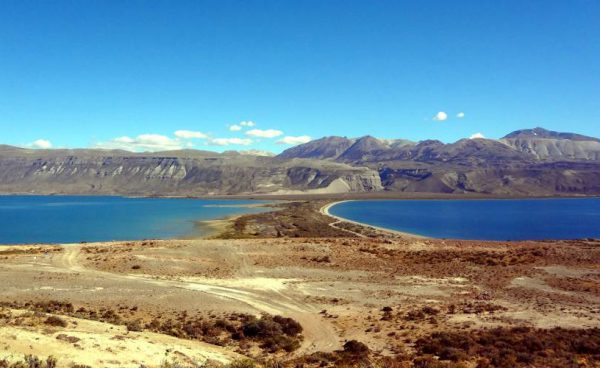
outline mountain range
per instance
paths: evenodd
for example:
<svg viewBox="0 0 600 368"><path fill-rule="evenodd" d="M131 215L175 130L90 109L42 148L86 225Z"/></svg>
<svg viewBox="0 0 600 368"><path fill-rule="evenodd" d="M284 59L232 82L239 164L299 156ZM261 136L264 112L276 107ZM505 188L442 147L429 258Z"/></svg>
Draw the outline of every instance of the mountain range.
<svg viewBox="0 0 600 368"><path fill-rule="evenodd" d="M357 138L326 137L293 147L276 156L257 151L215 153L210 151L188 150L146 153L134 153L120 150L70 149L36 150L0 145L0 193L154 195L203 195L332 193L388 191L393 192L476 193L508 196L517 195L560 195L569 194L600 195L600 139L572 133L561 133L538 128L515 131L498 140L478 138L461 140L447 144L436 140L412 141L400 139L379 139L369 136Z"/></svg>

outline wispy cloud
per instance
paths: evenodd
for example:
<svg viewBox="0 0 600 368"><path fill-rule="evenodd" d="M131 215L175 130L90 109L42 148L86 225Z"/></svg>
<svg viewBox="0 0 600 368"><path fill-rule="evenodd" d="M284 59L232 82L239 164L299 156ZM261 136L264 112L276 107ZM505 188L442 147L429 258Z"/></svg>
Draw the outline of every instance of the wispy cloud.
<svg viewBox="0 0 600 368"><path fill-rule="evenodd" d="M178 130L174 132L175 137L186 139L201 139L208 138L208 135L205 134L201 132L196 131L182 130Z"/></svg>
<svg viewBox="0 0 600 368"><path fill-rule="evenodd" d="M136 152L148 151L153 152L159 151L178 150L186 148L192 148L203 145L206 146L242 146L246 147L251 145L260 144L262 139L269 139L283 136L283 131L275 129L251 129L244 132L245 136L231 137L216 137L212 135L198 131L188 130L178 130L174 131L172 136L157 134L143 134L136 136L122 136L99 142L92 145L93 148L108 149L119 149ZM307 142L312 139L307 136L284 136L276 143L293 145ZM229 131L236 132L242 131L246 127L251 127L256 124L251 121L243 121L237 124L228 126ZM39 142L35 145L42 147L45 142Z"/></svg>
<svg viewBox="0 0 600 368"><path fill-rule="evenodd" d="M438 121L443 121L447 120L448 116L446 112L440 111L433 117L433 120Z"/></svg>
<svg viewBox="0 0 600 368"><path fill-rule="evenodd" d="M468 138L471 139L483 139L485 138L483 134L479 132L474 134L473 134Z"/></svg>
<svg viewBox="0 0 600 368"><path fill-rule="evenodd" d="M253 140L248 138L212 138L208 140L207 139L207 144L212 145L222 146L235 145L240 145L247 146L253 143Z"/></svg>
<svg viewBox="0 0 600 368"><path fill-rule="evenodd" d="M27 147L38 149L48 149L52 148L53 145L52 145L51 141L44 139L38 139L28 144Z"/></svg>
<svg viewBox="0 0 600 368"><path fill-rule="evenodd" d="M182 130L176 130L171 137L159 134L142 134L135 137L125 136L117 137L110 140L96 143L93 148L108 149L119 149L136 152L147 151L155 152L160 151L177 150L185 148L190 148L194 146L191 140L202 139L206 140L211 138L208 135L200 131Z"/></svg>
<svg viewBox="0 0 600 368"><path fill-rule="evenodd" d="M133 138L128 136L118 137L108 141L95 143L95 148L108 149L119 149L136 152L143 151L157 151L176 150L191 146L190 142L186 140L175 138L171 138L163 135L155 134L143 134Z"/></svg>
<svg viewBox="0 0 600 368"><path fill-rule="evenodd" d="M255 137L266 138L272 138L277 137L283 135L283 132L279 130L273 129L262 130L258 129L254 129L246 132L247 135Z"/></svg>
<svg viewBox="0 0 600 368"><path fill-rule="evenodd" d="M275 153L265 150L250 149L248 150L243 150L237 151L241 154L244 155L257 156L261 156L270 157L275 156Z"/></svg>
<svg viewBox="0 0 600 368"><path fill-rule="evenodd" d="M294 145L306 143L310 141L311 139L312 138L306 135L301 135L303 136L286 136L276 142L277 144L281 144Z"/></svg>
<svg viewBox="0 0 600 368"><path fill-rule="evenodd" d="M460 119L461 119L465 117L465 113L464 112L460 112L455 116Z"/></svg>

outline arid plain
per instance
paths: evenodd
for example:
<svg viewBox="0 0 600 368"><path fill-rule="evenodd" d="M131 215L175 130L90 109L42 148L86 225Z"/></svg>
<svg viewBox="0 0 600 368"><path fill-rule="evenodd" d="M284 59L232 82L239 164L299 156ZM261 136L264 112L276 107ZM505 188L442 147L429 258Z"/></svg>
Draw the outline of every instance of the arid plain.
<svg viewBox="0 0 600 368"><path fill-rule="evenodd" d="M303 367L332 366L429 367L596 366L599 361L600 327L600 241L592 239L565 241L497 242L443 240L413 237L341 221L320 212L328 200L283 202L272 212L243 216L225 221L200 224L215 228L211 236L205 239L0 247L0 357L6 364L22 360L24 355L38 356L40 366L80 367L233 366Z"/></svg>

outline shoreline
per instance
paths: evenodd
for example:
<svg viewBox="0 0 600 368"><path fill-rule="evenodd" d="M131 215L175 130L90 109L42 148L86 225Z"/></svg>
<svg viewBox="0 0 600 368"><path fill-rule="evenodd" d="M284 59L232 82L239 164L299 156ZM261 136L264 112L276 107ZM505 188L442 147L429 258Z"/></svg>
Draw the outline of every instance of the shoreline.
<svg viewBox="0 0 600 368"><path fill-rule="evenodd" d="M18 247L22 249L44 246L61 246L69 244L119 243L122 242L135 242L152 240L163 241L191 240L212 239L217 237L226 232L233 227L238 219L244 216L272 212L278 204L286 202L281 200L260 200L260 203L237 204L207 205L201 206L207 208L222 208L237 209L241 211L214 218L202 220L189 220L192 224L192 229L188 232L172 237L165 237L149 238L142 236L138 238L114 239L97 240L63 241L49 242L45 241L41 242L37 241L35 242L17 243L13 242L7 243L0 242L0 249L5 250L9 247ZM254 212L243 212L242 209L258 209L263 207L264 211ZM136 198L143 198L141 197L107 196L103 197ZM230 200L242 200L244 199L232 199Z"/></svg>
<svg viewBox="0 0 600 368"><path fill-rule="evenodd" d="M348 219L338 216L334 215L329 212L330 208L338 204L346 202L357 201L354 199L350 200L335 201L328 203L321 207L318 211L323 215L331 217L340 221L346 222L354 224L365 227L369 227L384 232L411 238L424 239L430 239L432 238L423 235L405 232L378 226L376 226Z"/></svg>
<svg viewBox="0 0 600 368"><path fill-rule="evenodd" d="M345 202L363 200L367 199L349 199L309 200L269 200L257 203L235 204L212 204L203 206L210 208L236 208L240 210L214 218L204 219L189 219L192 226L190 231L171 238L158 238L154 240L192 240L221 238L226 239L289 237L346 237L348 232L352 233L350 223L361 227L365 230L371 229L373 236L389 234L414 239L443 239L424 235L402 231L352 220L332 214L330 210L335 205ZM141 235L139 239L130 239L118 240L114 239L100 240L105 242L118 241L132 241L147 240ZM30 246L38 244L61 244L61 242L49 243L21 243L20 246ZM348 226L337 226L331 219L348 224ZM243 209L261 209L256 212L244 213ZM11 242L0 244L0 248L9 245L17 245ZM390 199L368 199L373 201ZM462 240L450 238L448 240Z"/></svg>
<svg viewBox="0 0 600 368"><path fill-rule="evenodd" d="M194 227L201 233L196 236L191 236L186 239L211 239L219 236L227 231L231 227L235 224L235 221L247 214L235 214L216 219L206 220L202 220L194 221Z"/></svg>
<svg viewBox="0 0 600 368"><path fill-rule="evenodd" d="M228 200L284 201L311 200L332 200L340 202L351 200L507 200L530 199L579 199L600 198L600 195L594 194L590 195L565 193L566 194L512 195L473 193L452 193L420 192L395 192L379 191L377 192L363 192L316 194L303 193L293 194L272 194L268 193L223 195L219 194L209 195L188 195L130 194L108 193L59 193L1 192L0 197L23 196L82 197L109 197L132 198L183 199Z"/></svg>

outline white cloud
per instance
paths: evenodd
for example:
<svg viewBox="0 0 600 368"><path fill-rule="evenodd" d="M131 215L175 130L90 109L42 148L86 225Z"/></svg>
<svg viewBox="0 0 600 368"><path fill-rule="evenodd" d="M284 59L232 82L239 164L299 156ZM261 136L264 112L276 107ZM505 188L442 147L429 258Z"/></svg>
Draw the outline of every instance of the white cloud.
<svg viewBox="0 0 600 368"><path fill-rule="evenodd" d="M247 135L255 137L268 138L273 138L282 135L283 133L282 131L273 129L262 130L258 129L254 129L246 132Z"/></svg>
<svg viewBox="0 0 600 368"><path fill-rule="evenodd" d="M157 134L143 134L133 138L126 136L118 137L111 140L95 144L95 148L108 149L119 149L138 152L141 151L157 151L176 150L191 146L188 142L176 138L175 139L165 136Z"/></svg>
<svg viewBox="0 0 600 368"><path fill-rule="evenodd" d="M221 146L236 145L242 145L246 146L251 144L253 143L252 139L246 138L212 138L207 141L208 144Z"/></svg>
<svg viewBox="0 0 600 368"><path fill-rule="evenodd" d="M118 137L114 139L115 142L127 144L130 143L134 143L135 141L134 139L126 136L121 136L123 137Z"/></svg>
<svg viewBox="0 0 600 368"><path fill-rule="evenodd" d="M485 138L483 134L479 132L474 134L473 134L468 138L471 139L483 139Z"/></svg>
<svg viewBox="0 0 600 368"><path fill-rule="evenodd" d="M151 147L151 146L164 147L179 147L181 143L180 141L162 135L156 134L144 134L137 136L135 141L139 144L144 145Z"/></svg>
<svg viewBox="0 0 600 368"><path fill-rule="evenodd" d="M465 117L465 113L464 112L460 112L455 116L460 119L460 118L464 118Z"/></svg>
<svg viewBox="0 0 600 368"><path fill-rule="evenodd" d="M229 126L229 130L232 131L239 131L243 128L239 125L234 125L236 124Z"/></svg>
<svg viewBox="0 0 600 368"><path fill-rule="evenodd" d="M188 139L195 139L193 138L200 139L207 138L208 136L202 132L185 130L178 130L174 132L174 135L179 138Z"/></svg>
<svg viewBox="0 0 600 368"><path fill-rule="evenodd" d="M304 136L286 136L276 142L276 143L281 144L295 145L300 144L306 143L310 141L311 139L312 138L306 135L302 135Z"/></svg>
<svg viewBox="0 0 600 368"><path fill-rule="evenodd" d="M39 149L47 149L52 148L52 144L49 140L43 139L39 139L27 145L29 147Z"/></svg>
<svg viewBox="0 0 600 368"><path fill-rule="evenodd" d="M254 127L256 124L252 121L243 121L239 123L240 126L247 127Z"/></svg>
<svg viewBox="0 0 600 368"><path fill-rule="evenodd" d="M257 156L261 156L270 157L275 156L275 153L274 153L270 151L253 149L248 149L250 150L245 150L237 151L242 155Z"/></svg>
<svg viewBox="0 0 600 368"><path fill-rule="evenodd" d="M446 112L440 111L433 117L433 120L438 121L445 121L448 117Z"/></svg>

